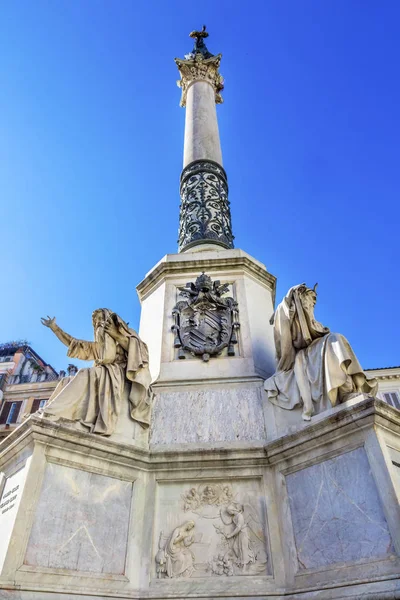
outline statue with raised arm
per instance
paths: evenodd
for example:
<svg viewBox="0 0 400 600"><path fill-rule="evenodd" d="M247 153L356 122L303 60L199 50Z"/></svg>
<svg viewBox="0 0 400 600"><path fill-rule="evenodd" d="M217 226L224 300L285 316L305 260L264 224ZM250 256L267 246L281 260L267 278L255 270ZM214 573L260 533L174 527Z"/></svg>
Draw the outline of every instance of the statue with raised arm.
<svg viewBox="0 0 400 600"><path fill-rule="evenodd" d="M291 410L298 406L303 406L303 419L309 421L316 405L319 412L347 400L353 395L363 393L374 395L378 389L376 380L367 378L346 338L340 334L332 333L314 318L314 309L317 297L316 288L310 289L304 284L293 286L277 308L273 317L275 348L276 346L277 369L275 374L265 381L265 389L271 402L279 407Z"/></svg>
<svg viewBox="0 0 400 600"><path fill-rule="evenodd" d="M61 329L57 324L55 318L42 318L43 325L50 328L55 334L68 348L67 356L84 360L94 360L94 367L81 369L73 379L67 378L67 385L60 381L44 412L44 416L54 419L63 419L78 422L90 432L108 436L114 433L123 402L129 402L131 418L145 428L149 427L151 395L151 378L148 365L149 360L147 346L131 328L115 313L108 309L98 309L93 312L92 319L95 341L87 341L76 339Z"/></svg>

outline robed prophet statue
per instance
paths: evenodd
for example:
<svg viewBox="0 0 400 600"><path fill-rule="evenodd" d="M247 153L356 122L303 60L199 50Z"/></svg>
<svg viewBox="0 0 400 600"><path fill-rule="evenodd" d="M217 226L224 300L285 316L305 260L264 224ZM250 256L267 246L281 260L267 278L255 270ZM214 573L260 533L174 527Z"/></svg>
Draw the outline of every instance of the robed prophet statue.
<svg viewBox="0 0 400 600"><path fill-rule="evenodd" d="M277 362L277 369L275 374L265 381L265 387L270 401L279 407L290 410L299 406L303 407L303 419L309 421L316 405L320 412L347 400L357 394L364 393L374 396L378 388L376 380L367 378L346 338L340 334L332 333L314 318L314 309L317 297L316 288L310 289L304 284L293 286L277 308L273 316L274 334Z"/></svg>
<svg viewBox="0 0 400 600"><path fill-rule="evenodd" d="M61 419L78 422L90 432L106 436L113 435L124 402L129 402L131 418L145 428L149 427L151 396L151 378L148 365L149 361L147 346L131 328L115 313L108 309L98 309L93 312L92 318L95 342L76 339L61 329L53 318L42 319L42 323L51 329L55 334L68 348L68 357L94 361L94 366L79 370L75 377L61 380L44 411L44 416L54 420Z"/></svg>

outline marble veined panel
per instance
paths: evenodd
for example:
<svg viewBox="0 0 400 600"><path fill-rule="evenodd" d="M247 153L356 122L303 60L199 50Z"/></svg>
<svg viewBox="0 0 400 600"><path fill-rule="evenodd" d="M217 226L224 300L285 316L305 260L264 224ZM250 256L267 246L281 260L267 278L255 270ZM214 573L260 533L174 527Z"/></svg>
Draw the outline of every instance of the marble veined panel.
<svg viewBox="0 0 400 600"><path fill-rule="evenodd" d="M376 486L371 472L367 456L363 448L359 448L323 462L290 474L286 478L299 566L300 569L316 568L336 563L383 557L394 553L391 539Z"/></svg>
<svg viewBox="0 0 400 600"><path fill-rule="evenodd" d="M132 492L132 483L102 475L50 463L47 467L24 562L28 565L117 575L124 573L130 515L130 508Z"/></svg>
<svg viewBox="0 0 400 600"><path fill-rule="evenodd" d="M187 443L195 442L232 441L256 441L265 439L265 431L262 404L259 389L238 387L176 392L164 392L157 394L153 409L150 439L151 444Z"/></svg>

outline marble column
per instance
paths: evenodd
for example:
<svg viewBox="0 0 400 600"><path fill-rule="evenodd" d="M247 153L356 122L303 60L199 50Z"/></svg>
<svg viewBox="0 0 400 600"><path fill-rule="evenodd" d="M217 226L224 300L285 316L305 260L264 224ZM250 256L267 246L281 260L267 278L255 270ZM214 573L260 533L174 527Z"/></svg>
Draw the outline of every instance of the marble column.
<svg viewBox="0 0 400 600"><path fill-rule="evenodd" d="M204 31L192 32L191 37L196 39L193 51L182 59L175 59L181 78L177 83L182 90L181 105L186 108L183 170L181 176L180 194L181 198L179 240L179 251L220 250L233 248L233 239L229 201L227 177L222 165L222 156L216 109L216 104L222 102L221 92L223 88L223 79L219 71L221 55L210 54L203 40L209 35Z"/></svg>
<svg viewBox="0 0 400 600"><path fill-rule="evenodd" d="M185 136L184 141L184 153L183 168L187 167L191 162L198 160L210 160L215 162L222 166L222 156L215 102L215 91L211 82L198 80L191 82L187 89L186 104Z"/></svg>

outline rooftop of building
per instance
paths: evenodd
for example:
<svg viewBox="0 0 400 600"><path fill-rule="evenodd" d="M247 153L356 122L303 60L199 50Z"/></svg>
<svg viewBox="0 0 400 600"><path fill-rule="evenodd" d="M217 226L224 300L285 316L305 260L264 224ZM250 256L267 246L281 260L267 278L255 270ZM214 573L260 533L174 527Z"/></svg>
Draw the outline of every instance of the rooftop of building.
<svg viewBox="0 0 400 600"><path fill-rule="evenodd" d="M383 370L396 369L400 369L400 366L388 366L384 367L380 367L370 368L365 369L365 371L378 371Z"/></svg>
<svg viewBox="0 0 400 600"><path fill-rule="evenodd" d="M39 363L42 367L49 367L54 373L54 374L58 375L57 371L48 363L42 359L42 358L31 346L27 340L17 340L15 341L11 341L0 344L0 358L2 358L10 356L11 358L19 351L23 353L27 358L32 358Z"/></svg>

